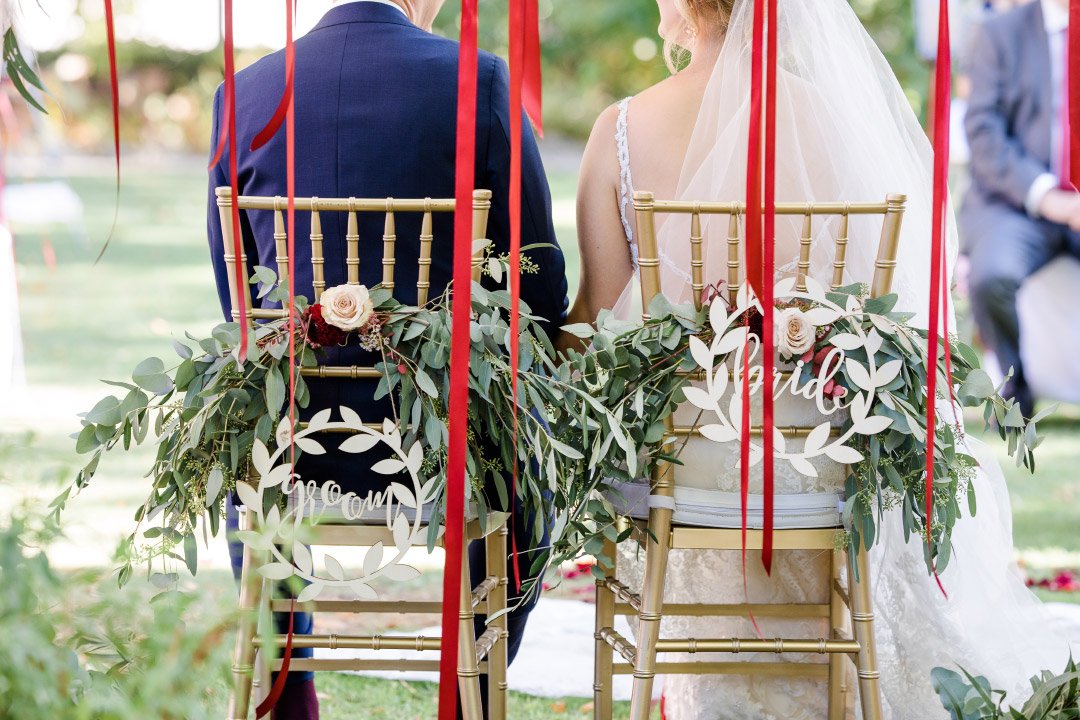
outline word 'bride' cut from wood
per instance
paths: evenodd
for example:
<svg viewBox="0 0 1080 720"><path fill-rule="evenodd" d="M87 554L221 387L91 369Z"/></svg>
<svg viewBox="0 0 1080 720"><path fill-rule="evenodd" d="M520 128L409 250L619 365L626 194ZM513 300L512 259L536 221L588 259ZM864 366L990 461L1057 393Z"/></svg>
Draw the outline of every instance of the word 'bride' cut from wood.
<svg viewBox="0 0 1080 720"><path fill-rule="evenodd" d="M778 399L785 395L813 402L821 416L846 415L842 430L834 436L834 425L828 418L810 429L800 449L787 444L780 428L773 428L776 458L787 462L800 474L816 478L818 473L810 459L825 456L844 465L860 462L865 456L849 442L857 435L872 436L885 430L893 423L890 417L869 414L879 401L878 389L889 385L899 376L903 360L893 359L878 364L877 354L884 342L876 326L895 332L895 324L884 316L869 314L874 325L867 332L861 320L868 315L855 295L847 295L842 305L828 296L822 286L806 277L804 290L797 289L794 277L776 283L778 349L790 372L774 374L772 394ZM708 320L713 339L708 343L695 334L689 337L689 350L694 361L704 373L705 386L687 386L682 389L688 403L715 416L716 422L703 424L698 428L704 437L717 443L740 442L744 367L749 367L749 389L751 397L762 392L765 377L758 359L762 339L752 331L747 316L760 313L760 306L744 284L737 294L734 308L717 298L710 304ZM750 465L758 465L764 455L761 443L750 440ZM839 382L841 371L847 376L849 388ZM840 323L843 331L825 334Z"/></svg>

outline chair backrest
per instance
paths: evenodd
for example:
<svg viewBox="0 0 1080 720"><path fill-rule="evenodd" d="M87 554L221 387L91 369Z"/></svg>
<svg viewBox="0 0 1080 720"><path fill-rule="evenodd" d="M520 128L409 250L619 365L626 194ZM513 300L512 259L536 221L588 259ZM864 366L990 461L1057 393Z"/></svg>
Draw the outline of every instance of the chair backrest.
<svg viewBox="0 0 1080 720"><path fill-rule="evenodd" d="M455 199L345 198L294 198L295 212L310 214L309 241L315 303L326 288L321 213L348 213L345 239L347 284L359 285L360 243L358 214L363 213L384 215L384 229L382 237L382 277L380 286L393 291L395 284L395 246L398 241L395 216L404 213L422 213L417 278L417 305L423 305L429 300L432 245L436 240L433 235L433 213L454 213ZM241 292L250 292L247 254L239 258L242 287L237 287L236 262L231 217L231 194L229 186L215 188L219 209L233 320L251 325L260 319L277 319L286 317L285 309L257 308L248 303L245 317L241 320L237 300ZM238 196L238 209L247 213L265 211L274 213L274 237L278 278L286 277L289 263L286 223L287 198L279 196ZM485 238L491 202L491 190L474 190L472 204L474 241ZM346 367L320 366L302 370L305 375L356 379L382 377L374 367ZM475 281L480 279L484 255L483 248L474 249L472 274Z"/></svg>
<svg viewBox="0 0 1080 720"><path fill-rule="evenodd" d="M705 301L702 295L708 283L727 282L731 304L735 304L742 273L741 242L741 223L746 213L745 204L736 202L692 202L656 200L650 192L636 192L634 202L638 231L638 256L643 317L648 317L650 301L662 291L655 216L661 214L689 216L690 276L694 304L699 310ZM810 272L815 219L840 218L835 238L831 277L821 284L835 289L854 281L869 282L871 295L880 296L889 292L895 268L905 196L891 194L882 203L793 203L777 204L777 215L803 217L798 245L796 291L806 291L806 278ZM872 278L845 278L849 219L855 216L883 216ZM726 246L726 278L706 278L702 216L722 216L728 216ZM814 406L813 402L792 396L784 410L777 409L777 430L787 439L804 438L821 422L820 416L808 425L802 424L809 416L804 413ZM698 438L704 435L701 429L701 411L684 402L674 415L666 419L668 443L674 438ZM667 493L675 485L702 483L695 473L681 473L673 463L654 470L655 492ZM820 457L819 478L830 477L843 488L842 465ZM699 369L678 373L700 386L704 373ZM708 456L715 467L725 466L725 462L717 462L716 446L708 440ZM691 465L702 460L693 460L695 450L684 446L686 462ZM760 437L762 427L751 426L751 435ZM798 416L800 424L781 424L781 417L787 422ZM738 462L728 448L725 458ZM703 487L714 489L708 480Z"/></svg>
<svg viewBox="0 0 1080 720"><path fill-rule="evenodd" d="M638 246L642 307L647 318L649 302L661 291L659 259L655 218L657 214L690 215L690 274L695 305L700 309L705 286L702 216L728 216L727 252L727 284L733 301L742 276L740 255L741 235L741 220L746 214L745 204L738 202L695 202L656 200L651 192L638 191L633 197L638 229ZM839 218L832 272L828 285L833 288L844 286L849 220L854 215L879 215L883 218L873 278L853 278L857 281L869 282L872 297L887 294L890 290L896 261L901 225L906 199L905 195L891 194L881 203L778 203L775 208L778 216L803 216L799 245L797 289L803 290L809 270L815 218ZM722 278L710 278L714 283Z"/></svg>

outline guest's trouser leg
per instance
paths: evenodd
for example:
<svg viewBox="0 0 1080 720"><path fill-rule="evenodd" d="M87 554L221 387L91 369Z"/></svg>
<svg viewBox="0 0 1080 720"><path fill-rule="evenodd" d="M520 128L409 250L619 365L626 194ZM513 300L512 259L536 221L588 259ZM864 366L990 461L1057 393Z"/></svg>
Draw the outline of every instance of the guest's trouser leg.
<svg viewBox="0 0 1080 720"><path fill-rule="evenodd" d="M1012 369L1013 375L1005 393L1017 399L1025 413L1031 415L1034 402L1026 381L1020 355L1020 326L1016 303L1017 293L1022 283L1060 252L1068 249L1068 234L1063 226L1033 219L1018 211L1003 207L988 208L974 221L969 220L965 229L970 240L971 286L972 312L982 340L994 353L1003 372Z"/></svg>
<svg viewBox="0 0 1080 720"><path fill-rule="evenodd" d="M228 543L234 577L239 582L242 559L243 547L242 543L235 539L234 534L238 529L239 515L237 509L230 499L226 504L226 527L229 538ZM313 630L313 617L311 613L293 612L293 630L294 634L302 635L311 634ZM278 634L287 634L289 627L289 613L274 613L274 620ZM311 681L314 676L311 671L304 672L289 672L286 681L288 685ZM294 658L309 658L313 656L313 650L309 648L295 648L290 655ZM284 592L283 588L278 590Z"/></svg>

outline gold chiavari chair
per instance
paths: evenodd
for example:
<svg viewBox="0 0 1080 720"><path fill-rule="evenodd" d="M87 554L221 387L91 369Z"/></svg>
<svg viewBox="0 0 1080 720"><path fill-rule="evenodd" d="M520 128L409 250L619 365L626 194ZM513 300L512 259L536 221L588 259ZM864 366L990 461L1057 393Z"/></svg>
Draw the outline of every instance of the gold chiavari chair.
<svg viewBox="0 0 1080 720"><path fill-rule="evenodd" d="M463 555L458 656L458 674L462 712L465 720L478 720L482 717L479 674L488 673L489 717L506 718L507 636L505 610L507 603L507 529L504 515L496 514L483 526L476 519L467 523ZM310 213L311 261L316 299L326 287L321 213L347 213L346 248L347 283L359 284L360 243L358 213L384 213L385 219L382 239L382 287L394 290L396 229L395 214L422 213L417 288L418 305L429 301L433 214L455 212L454 199L423 199L295 198L295 211ZM233 654L233 683L227 717L231 720L247 720L253 687L269 683L267 677L255 678L256 652L263 644L263 635L257 632L259 608L288 613L293 606L289 599L275 599L257 569L266 562L266 554L244 544L240 593L241 618ZM380 651L438 651L443 648L440 637L371 634L294 636L293 647ZM248 258L233 255L230 187L215 190L221 219L234 320L251 326L258 320L286 317L283 310L250 308L242 319L236 309L239 292L248 292ZM392 531L385 526L322 516L305 527L304 539L315 546L372 546L380 542L393 547ZM318 599L296 604L295 610L320 613L436 615L442 612L442 602L413 600L377 601ZM289 671L360 671L365 670L438 671L438 660L380 659L293 658ZM278 277L285 278L288 266L288 239L285 228L286 199L282 197L238 197L239 209L245 212L273 211ZM301 369L302 376L348 379L370 379L382 377L374 367L321 366ZM486 577L475 589L471 588L467 541L483 538L486 545ZM477 189L472 196L474 239L485 238L491 199L490 191ZM474 610L481 606L491 620L479 639L474 637ZM255 529L255 512L241 507L240 529ZM478 247L473 258L473 280L479 280L484 254ZM241 289L236 287L235 273L238 260L243 273ZM269 670L280 670L281 659L261 663ZM272 635L274 649L284 646L286 636ZM383 418L363 418L365 424L382 426Z"/></svg>
<svg viewBox="0 0 1080 720"><path fill-rule="evenodd" d="M847 704L845 655L855 663L864 720L880 720L881 706L866 550L852 556L835 546L840 523L833 527L774 529L774 546L778 552L806 550L830 554L827 603L741 604L662 603L670 550L741 550L741 528L674 524L675 491L685 470L674 463L660 462L651 477L647 521L636 520L632 537L644 550L644 580L639 594L619 580L617 561L596 584L594 717L609 719L612 713L612 675L633 674L631 720L648 720L655 674L766 674L773 676L818 678L828 682L828 720L843 719ZM638 231L642 310L647 318L649 302L661 292L655 214L690 215L690 273L695 304L700 308L704 289L702 216L728 216L727 249L727 279L733 303L740 280L740 219L746 212L741 203L698 203L655 200L651 192L636 192L634 202ZM804 289L809 268L814 218L839 218L830 287L844 286L849 219L859 214L884 216L870 291L873 296L887 295L891 288L906 197L890 194L884 203L778 204L777 215L804 217L799 244L797 289ZM817 638L659 638L664 615L720 618L751 617L761 618L827 618L830 634ZM828 657L828 662L657 662L658 653L701 653L813 653ZM669 455L678 437L701 435L696 426L677 427L669 416L665 441ZM614 629L616 615L637 617L636 645ZM761 550L762 530L748 530L747 548ZM778 428L786 437L805 436L807 428ZM615 543L607 541L603 553L614 561L617 557Z"/></svg>

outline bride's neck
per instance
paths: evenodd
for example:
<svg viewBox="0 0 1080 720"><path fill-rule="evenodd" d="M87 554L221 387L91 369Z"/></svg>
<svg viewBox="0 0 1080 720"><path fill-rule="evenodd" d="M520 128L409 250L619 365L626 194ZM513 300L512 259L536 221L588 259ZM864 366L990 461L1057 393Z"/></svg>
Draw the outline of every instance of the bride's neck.
<svg viewBox="0 0 1080 720"><path fill-rule="evenodd" d="M681 72L687 74L710 73L715 65L723 43L723 36L719 37L703 37L696 42L688 64Z"/></svg>

